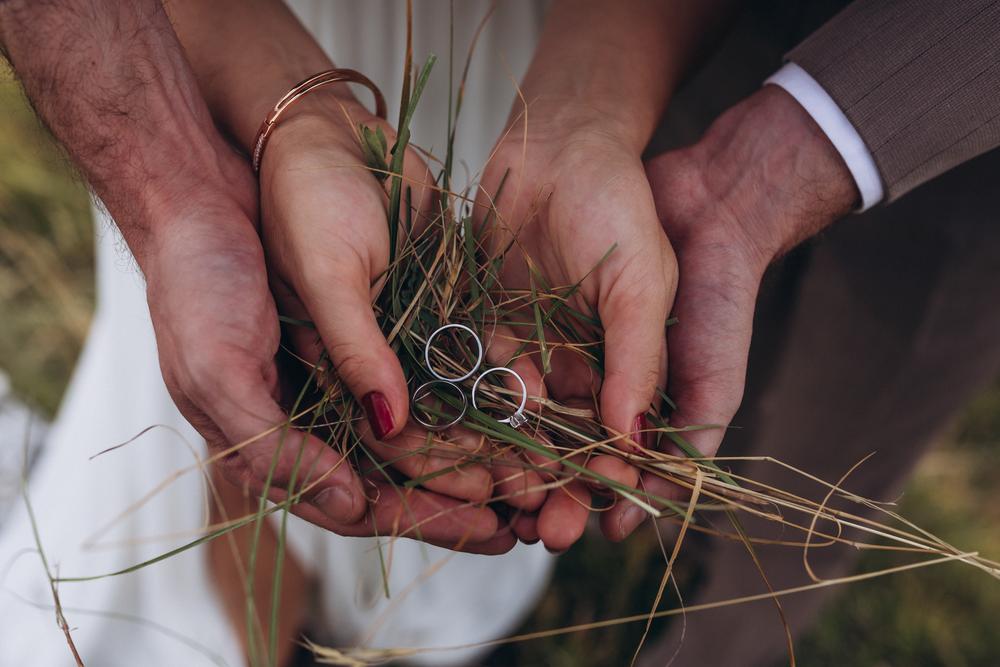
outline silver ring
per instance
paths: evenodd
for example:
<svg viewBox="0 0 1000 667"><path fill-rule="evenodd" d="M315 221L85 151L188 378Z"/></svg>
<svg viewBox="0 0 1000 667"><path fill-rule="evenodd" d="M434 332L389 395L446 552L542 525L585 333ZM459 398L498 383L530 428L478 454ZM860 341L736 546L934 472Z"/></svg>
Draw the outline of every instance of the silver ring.
<svg viewBox="0 0 1000 667"><path fill-rule="evenodd" d="M425 345L425 363L428 370L437 380L447 382L458 383L472 376L479 368L482 363L484 352L482 343L478 335L470 328L461 324L447 324L440 327L431 334L428 338ZM441 375L434 371L430 359L430 351L433 340L440 333L449 329L459 329L466 332L471 335L476 344L477 350L477 359L474 367L462 376L454 378L449 378Z"/></svg>
<svg viewBox="0 0 1000 667"><path fill-rule="evenodd" d="M411 414L418 423L429 430L436 431L441 431L449 428L461 422L468 410L468 400L464 392L456 385L446 380L434 380L424 383L415 389L412 395L411 402ZM419 400L430 394L430 388L436 385L442 385L451 389L458 396L462 403L461 409L455 417L450 421L446 423L437 424L426 421L420 416L417 404Z"/></svg>
<svg viewBox="0 0 1000 667"><path fill-rule="evenodd" d="M501 423L505 423L515 428L518 428L528 422L524 414L527 398L527 390L526 385L522 377L515 371L506 367L495 367L487 370L480 375L475 382L472 388L471 394L473 407L479 409L476 399L476 394L479 385L486 376L492 373L508 373L516 378L521 387L522 394L519 406L512 415L503 419L497 420Z"/></svg>

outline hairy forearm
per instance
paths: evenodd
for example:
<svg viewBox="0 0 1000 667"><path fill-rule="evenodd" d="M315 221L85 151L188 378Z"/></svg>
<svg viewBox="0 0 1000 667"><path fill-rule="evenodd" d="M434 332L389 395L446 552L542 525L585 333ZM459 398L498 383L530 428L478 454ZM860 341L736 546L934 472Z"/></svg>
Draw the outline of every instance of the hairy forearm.
<svg viewBox="0 0 1000 667"><path fill-rule="evenodd" d="M708 0L696 2L664 2L660 0L554 0L547 16L539 46L521 90L536 119L591 116L616 129L622 137L635 143L641 151L651 135L671 94L727 13L732 0Z"/></svg>
<svg viewBox="0 0 1000 667"><path fill-rule="evenodd" d="M202 0L172 0L166 7L195 71L206 99L216 119L245 150L249 148L262 121L278 100L296 83L333 65L328 56L281 0L217 0L207 3ZM337 83L303 99L297 110L332 96L347 104L357 104L346 85Z"/></svg>
<svg viewBox="0 0 1000 667"><path fill-rule="evenodd" d="M61 0L9 0L0 4L0 41L35 110L69 154L114 217L140 264L151 236L172 217L163 212L178 209L209 184L227 182L222 174L227 148L214 127L177 40L158 0Z"/></svg>

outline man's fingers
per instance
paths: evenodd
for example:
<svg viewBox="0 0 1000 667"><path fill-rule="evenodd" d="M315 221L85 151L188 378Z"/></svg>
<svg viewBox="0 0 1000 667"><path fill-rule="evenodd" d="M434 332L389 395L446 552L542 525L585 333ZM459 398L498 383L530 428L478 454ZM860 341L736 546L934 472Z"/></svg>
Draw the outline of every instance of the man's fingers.
<svg viewBox="0 0 1000 667"><path fill-rule="evenodd" d="M347 522L358 520L364 510L365 503L361 483L346 460L319 439L290 427L287 416L273 398L276 373L272 362L262 368L238 355L233 356L230 363L226 363L226 352L221 351L215 366L187 388L186 396L205 414L218 429L226 442L210 442L217 451L220 447L234 451L221 460L222 471L233 483L246 484L261 494L269 477L273 487L285 487L294 481L296 490L311 486L307 499L335 520ZM226 373L219 373L218 368L226 368Z"/></svg>
<svg viewBox="0 0 1000 667"><path fill-rule="evenodd" d="M721 242L686 248L681 253L680 283L674 311L679 322L668 330L668 343L671 354L668 392L678 406L670 420L672 426L716 425L720 428L692 431L682 435L704 455L714 456L724 436L725 430L740 404L744 389L755 304L760 278L728 243Z"/></svg>
<svg viewBox="0 0 1000 667"><path fill-rule="evenodd" d="M510 521L511 528L513 532L520 541L526 544L533 544L538 542L540 538L538 531L538 515L535 513L529 513L519 512L514 515Z"/></svg>
<svg viewBox="0 0 1000 667"><path fill-rule="evenodd" d="M406 422L409 402L405 378L397 357L386 341L378 325L371 303L371 292L369 272L352 252L347 251L308 278L301 290L304 304L311 315L330 358L335 373L363 406L374 434L380 440L397 434Z"/></svg>
<svg viewBox="0 0 1000 667"><path fill-rule="evenodd" d="M609 455L598 455L591 458L587 463L588 470L627 487L634 488L639 478L639 470L629 463L615 456ZM588 478L588 483L599 492L609 494L615 493L604 484L595 480L591 482Z"/></svg>

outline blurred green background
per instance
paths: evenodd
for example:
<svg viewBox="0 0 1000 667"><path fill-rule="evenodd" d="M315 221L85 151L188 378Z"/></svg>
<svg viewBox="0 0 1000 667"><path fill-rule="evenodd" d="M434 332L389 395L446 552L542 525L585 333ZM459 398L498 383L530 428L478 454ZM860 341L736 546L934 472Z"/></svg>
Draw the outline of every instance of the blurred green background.
<svg viewBox="0 0 1000 667"><path fill-rule="evenodd" d="M0 369L8 374L17 395L47 417L54 415L85 335L94 300L92 230L86 191L35 119L6 70L0 69ZM873 580L842 589L817 626L796 648L802 665L953 666L996 665L1000 659L1000 586L968 567L947 566ZM995 558L1000 554L1000 487L994 483L1000 476L1000 388L998 384L971 405L963 419L921 464L902 501L901 513L961 549L975 549ZM662 557L652 532L646 530L621 548L595 539L561 557L554 584L524 629L536 630L644 612L651 605L662 571ZM626 664L642 633L641 623L505 647L491 662L506 665L581 667ZM862 571L890 565L894 556L869 553L860 564Z"/></svg>

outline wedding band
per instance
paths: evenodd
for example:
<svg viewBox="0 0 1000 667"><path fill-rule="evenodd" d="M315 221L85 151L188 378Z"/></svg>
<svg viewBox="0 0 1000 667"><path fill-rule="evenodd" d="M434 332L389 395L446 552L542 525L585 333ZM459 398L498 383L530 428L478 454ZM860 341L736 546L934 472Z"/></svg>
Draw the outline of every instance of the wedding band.
<svg viewBox="0 0 1000 667"><path fill-rule="evenodd" d="M473 408L479 409L476 399L476 394L479 385L486 376L492 373L507 373L516 378L521 388L522 393L519 406L513 414L503 419L497 421L508 424L514 428L518 428L527 423L527 419L524 414L527 398L527 390L526 385L522 377L515 371L506 367L496 367L489 369L480 375L475 382L472 388L471 394Z"/></svg>
<svg viewBox="0 0 1000 667"><path fill-rule="evenodd" d="M432 380L421 385L414 390L411 401L411 414L418 423L429 430L436 431L444 430L459 423L467 413L468 407L468 399L458 386L446 380ZM455 393L461 401L462 407L454 418L446 423L435 423L422 419L417 402L431 394L431 387L436 385L447 387Z"/></svg>
<svg viewBox="0 0 1000 667"><path fill-rule="evenodd" d="M484 352L482 343L478 335L470 328L464 325L455 323L443 325L436 330L428 337L425 346L425 364L429 372L438 380L446 382L457 383L465 380L473 375L479 368L482 363ZM431 364L430 355L431 346L434 339L439 334L449 329L457 329L468 333L476 343L477 353L477 358L474 366L465 374L455 378L446 377L436 372Z"/></svg>

